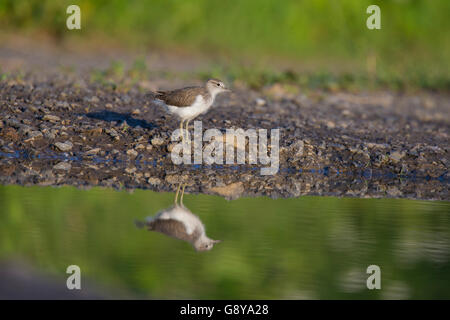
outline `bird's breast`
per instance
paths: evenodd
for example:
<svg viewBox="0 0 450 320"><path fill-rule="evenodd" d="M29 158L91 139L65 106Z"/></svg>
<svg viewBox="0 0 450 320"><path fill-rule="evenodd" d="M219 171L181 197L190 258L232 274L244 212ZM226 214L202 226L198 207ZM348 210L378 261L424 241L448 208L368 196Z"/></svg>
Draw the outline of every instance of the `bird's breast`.
<svg viewBox="0 0 450 320"><path fill-rule="evenodd" d="M181 107L167 105L168 108L171 113L175 114L184 119L193 118L207 111L211 105L212 103L212 99L205 99L200 95L198 95L194 102L191 106Z"/></svg>

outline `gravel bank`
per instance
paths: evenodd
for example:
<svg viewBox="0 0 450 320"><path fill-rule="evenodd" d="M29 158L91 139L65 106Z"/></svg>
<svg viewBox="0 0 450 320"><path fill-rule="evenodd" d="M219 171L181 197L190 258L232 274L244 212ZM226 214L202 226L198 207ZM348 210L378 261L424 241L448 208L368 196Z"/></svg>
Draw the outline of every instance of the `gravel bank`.
<svg viewBox="0 0 450 320"><path fill-rule="evenodd" d="M170 158L170 135L178 126L178 121L164 114L163 110L151 104L150 90L170 87L170 81L142 81L119 87L92 82L84 76L68 76L50 72L37 76L33 72L21 77L10 76L0 81L0 184L74 185L80 187L101 186L132 189L143 188L161 191L173 190L181 180L189 185L188 191L218 194L233 199L242 196L290 197L304 195L322 195L368 197L398 197L449 200L448 155L450 99L444 94L422 93L405 95L386 92L362 94L319 92L293 92L278 84L257 92L236 84L232 95L219 97L214 108L200 118L204 129L251 128L280 129L280 171L274 176L261 176L257 167L248 165L226 166L214 166L174 165Z"/></svg>

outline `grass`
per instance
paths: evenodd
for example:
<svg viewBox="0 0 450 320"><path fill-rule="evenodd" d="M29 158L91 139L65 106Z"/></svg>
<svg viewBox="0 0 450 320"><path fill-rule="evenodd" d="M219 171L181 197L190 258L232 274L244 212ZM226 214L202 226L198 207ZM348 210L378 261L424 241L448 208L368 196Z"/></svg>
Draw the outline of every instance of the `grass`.
<svg viewBox="0 0 450 320"><path fill-rule="evenodd" d="M358 91L364 89L370 89L374 90L385 89L400 91L408 91L420 89L438 91L447 91L450 87L450 79L442 76L436 77L421 73L412 73L407 77L392 73L383 73L371 75L363 71L353 72L309 71L300 72L289 69L279 70L266 68L250 67L242 65L226 66L219 64L214 64L194 74L160 72L152 71L146 64L144 58L138 58L127 69L124 62L112 61L107 69L95 69L91 72L90 81L106 87L110 87L114 90L123 86L128 87L136 84L140 81L153 77L176 77L191 80L193 76L198 79L204 81L212 77L222 79L229 83L241 82L253 89L258 90L276 84L283 84L285 89L294 88L327 90L328 91Z"/></svg>
<svg viewBox="0 0 450 320"><path fill-rule="evenodd" d="M108 0L64 0L60 1L28 0L3 0L0 4L0 29L23 33L46 32L61 40L73 38L80 42L89 37L113 38L124 46L132 47L200 52L217 61L218 68L207 72L231 79L241 78L254 87L281 81L322 88L387 87L396 89L415 88L449 90L449 66L450 40L445 30L450 30L450 22L447 17L450 7L450 2L446 0L415 0L393 1L353 0L334 1L328 0L305 1L287 0L282 2L271 0L218 1L208 0L165 0L143 1ZM79 4L82 14L82 30L70 31L65 27L66 9L69 4ZM366 25L366 7L372 3L381 7L381 30L367 30ZM142 62L136 64L133 72L135 77L142 77L145 66ZM278 64L284 61L291 61L291 66L286 72ZM124 72L117 66L115 72Z"/></svg>

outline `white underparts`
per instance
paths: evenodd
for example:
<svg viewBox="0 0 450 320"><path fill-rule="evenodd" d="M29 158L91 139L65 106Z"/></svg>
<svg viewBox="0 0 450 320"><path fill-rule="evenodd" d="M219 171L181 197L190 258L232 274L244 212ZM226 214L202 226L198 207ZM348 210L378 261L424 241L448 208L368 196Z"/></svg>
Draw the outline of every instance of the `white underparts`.
<svg viewBox="0 0 450 320"><path fill-rule="evenodd" d="M212 104L213 98L205 100L202 95L198 95L192 105L187 107L181 107L166 105L165 106L166 111L177 116L181 119L185 120L188 119L192 119L205 112L209 109Z"/></svg>

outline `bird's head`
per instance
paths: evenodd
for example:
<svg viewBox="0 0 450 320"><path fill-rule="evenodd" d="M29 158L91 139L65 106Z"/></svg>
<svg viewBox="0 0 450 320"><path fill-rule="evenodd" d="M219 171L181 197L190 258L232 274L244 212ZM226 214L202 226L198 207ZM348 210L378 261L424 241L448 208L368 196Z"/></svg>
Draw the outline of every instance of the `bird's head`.
<svg viewBox="0 0 450 320"><path fill-rule="evenodd" d="M216 240L208 239L205 241L198 242L194 244L194 249L195 247L196 251L207 251L211 250L214 246L216 244L221 242L221 240Z"/></svg>
<svg viewBox="0 0 450 320"><path fill-rule="evenodd" d="M221 81L217 79L211 79L207 81L206 86L206 87L211 94L215 95L219 93L232 91L225 87L225 84Z"/></svg>

